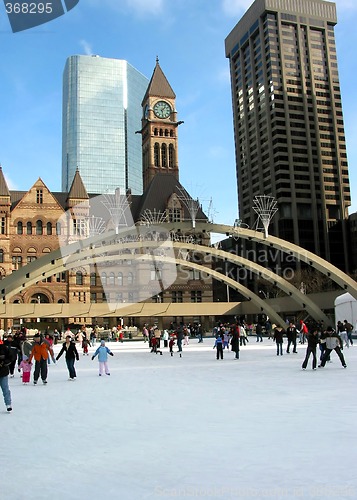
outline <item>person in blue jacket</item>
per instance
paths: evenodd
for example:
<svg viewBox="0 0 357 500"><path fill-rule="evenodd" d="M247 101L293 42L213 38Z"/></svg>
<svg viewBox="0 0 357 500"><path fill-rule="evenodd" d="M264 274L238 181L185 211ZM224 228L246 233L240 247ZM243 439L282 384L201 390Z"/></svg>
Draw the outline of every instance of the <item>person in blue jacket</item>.
<svg viewBox="0 0 357 500"><path fill-rule="evenodd" d="M105 342L106 341L102 340L100 345L95 352L91 359L94 360L94 359L98 354L99 368L99 376L103 376L105 372L106 375L110 375L109 368L107 363L108 359L108 354L112 356L113 356L113 354L108 347L105 346Z"/></svg>
<svg viewBox="0 0 357 500"><path fill-rule="evenodd" d="M223 358L223 341L221 335L219 334L217 338L213 347L213 349L216 348L217 354L216 358L219 359L219 356L222 360Z"/></svg>

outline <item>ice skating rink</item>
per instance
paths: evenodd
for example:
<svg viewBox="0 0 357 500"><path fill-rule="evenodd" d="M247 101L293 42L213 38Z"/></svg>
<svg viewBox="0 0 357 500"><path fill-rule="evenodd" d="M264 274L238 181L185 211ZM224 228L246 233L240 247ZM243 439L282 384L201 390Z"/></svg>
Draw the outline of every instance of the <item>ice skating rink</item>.
<svg viewBox="0 0 357 500"><path fill-rule="evenodd" d="M24 386L17 371L14 378L9 380L13 402L13 413L7 414L3 401L0 410L1 436L0 481L0 498L5 500L115 500L211 498L264 499L357 499L357 475L355 469L357 454L357 346L343 350L348 367L343 369L335 352L325 368L312 371L310 362L306 371L300 370L307 345L299 346L297 354L285 355L277 357L274 342L264 339L264 343L256 343L255 337L250 337L250 343L240 351L240 360L234 360L233 352L225 351L223 360L216 360L212 338L199 345L195 338L183 350L183 356L170 356L166 347L162 356L152 354L144 342L106 343L115 355L109 358L111 376L99 377L97 359L82 355L76 364L77 380L70 383L63 355L56 365L50 364L47 387L41 384Z"/></svg>

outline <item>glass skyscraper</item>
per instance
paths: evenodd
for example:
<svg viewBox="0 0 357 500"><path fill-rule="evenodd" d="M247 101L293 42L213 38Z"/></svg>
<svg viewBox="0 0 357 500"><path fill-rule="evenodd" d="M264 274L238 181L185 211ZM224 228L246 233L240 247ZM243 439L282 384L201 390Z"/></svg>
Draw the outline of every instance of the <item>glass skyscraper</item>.
<svg viewBox="0 0 357 500"><path fill-rule="evenodd" d="M148 79L126 61L95 56L78 55L69 57L66 62L63 78L63 116L62 161L62 191L68 192L77 168L88 193L114 193L116 188L123 190L130 188L133 194L142 194L143 186L141 135L136 133L141 128L142 108L141 104L148 85Z"/></svg>
<svg viewBox="0 0 357 500"><path fill-rule="evenodd" d="M302 246L327 259L342 269L348 269L348 208L351 203L341 95L334 30L337 20L335 3L320 0L256 0L225 40L226 54L230 61L240 219L252 227L256 218L251 206L256 195L267 195L276 197L279 210L273 220L269 232Z"/></svg>

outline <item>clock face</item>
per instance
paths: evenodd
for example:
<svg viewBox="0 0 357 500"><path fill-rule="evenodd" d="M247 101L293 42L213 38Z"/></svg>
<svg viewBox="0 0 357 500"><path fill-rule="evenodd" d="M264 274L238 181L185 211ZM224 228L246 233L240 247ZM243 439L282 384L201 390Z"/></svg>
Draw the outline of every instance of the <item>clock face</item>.
<svg viewBox="0 0 357 500"><path fill-rule="evenodd" d="M169 104L167 102L163 101L158 101L154 106L153 110L154 110L155 115L159 118L163 118L164 119L169 117L171 113L171 108Z"/></svg>

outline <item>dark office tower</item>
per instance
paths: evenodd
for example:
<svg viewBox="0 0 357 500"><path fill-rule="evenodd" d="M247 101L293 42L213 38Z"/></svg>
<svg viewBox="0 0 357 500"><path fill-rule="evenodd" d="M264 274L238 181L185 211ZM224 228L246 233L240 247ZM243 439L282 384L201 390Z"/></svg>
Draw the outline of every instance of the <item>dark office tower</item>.
<svg viewBox="0 0 357 500"><path fill-rule="evenodd" d="M347 218L350 194L345 138L334 31L337 20L335 3L319 0L256 0L225 40L226 54L230 61L240 218L253 228L256 214L252 211L253 198L257 195L271 195L277 199L278 211L272 222L269 232L303 247L325 258L342 269L348 270Z"/></svg>

